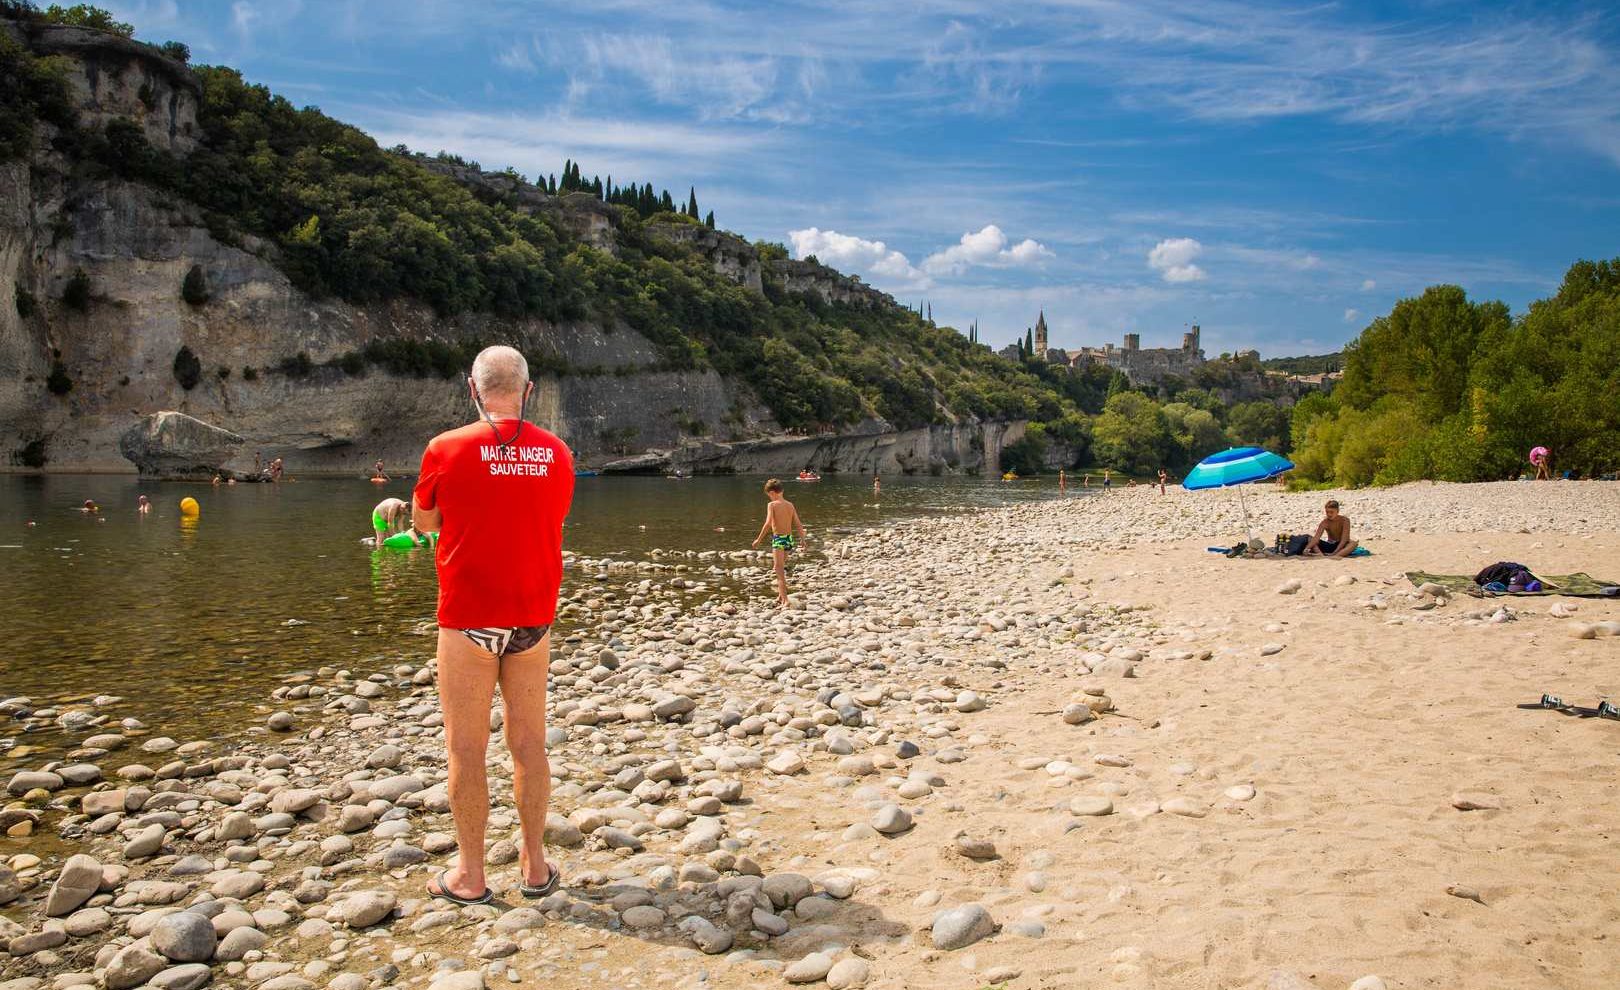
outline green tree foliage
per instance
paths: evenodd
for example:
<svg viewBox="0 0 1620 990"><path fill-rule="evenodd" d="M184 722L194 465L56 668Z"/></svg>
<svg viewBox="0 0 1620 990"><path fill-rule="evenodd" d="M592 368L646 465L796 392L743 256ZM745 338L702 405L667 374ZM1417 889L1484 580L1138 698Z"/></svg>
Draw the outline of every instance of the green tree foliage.
<svg viewBox="0 0 1620 990"><path fill-rule="evenodd" d="M202 364L198 356L193 352L189 346L182 345L177 352L172 365L174 377L184 390L190 391L200 382L202 374Z"/></svg>
<svg viewBox="0 0 1620 990"><path fill-rule="evenodd" d="M87 4L78 4L68 7L52 4L44 12L44 19L49 22L62 25L109 32L126 38L132 37L134 33L133 25L118 21L106 10Z"/></svg>
<svg viewBox="0 0 1620 990"><path fill-rule="evenodd" d="M1164 411L1151 399L1136 392L1127 391L1111 396L1093 425L1093 451L1100 464L1131 473L1146 474L1166 463L1168 453L1173 443Z"/></svg>
<svg viewBox="0 0 1620 990"><path fill-rule="evenodd" d="M26 157L32 149L37 124L42 121L64 128L73 126L75 114L66 82L66 62L60 57L39 58L20 45L7 33L0 32L0 164Z"/></svg>
<svg viewBox="0 0 1620 990"><path fill-rule="evenodd" d="M1263 359L1260 364L1264 369L1299 375L1309 375L1340 371L1343 367L1344 357L1342 351L1331 354L1308 356L1282 357Z"/></svg>
<svg viewBox="0 0 1620 990"><path fill-rule="evenodd" d="M1377 318L1345 351L1345 376L1336 391L1341 402L1365 410L1379 397L1392 394L1410 399L1425 416L1439 420L1462 409L1471 361L1481 336L1510 326L1508 307L1499 302L1470 303L1460 286L1437 286L1427 289L1419 298L1399 301L1388 316Z"/></svg>
<svg viewBox="0 0 1620 990"><path fill-rule="evenodd" d="M1440 286L1397 304L1389 316L1376 319L1347 350L1344 382L1331 398L1311 397L1295 406L1291 427L1300 479L1305 483L1347 485L1386 484L1425 478L1467 481L1514 477L1527 469L1527 451L1538 444L1552 448L1554 469L1591 477L1620 469L1620 313L1620 260L1575 263L1555 296L1533 303L1525 314L1513 320L1502 303L1471 303L1456 286Z"/></svg>
<svg viewBox="0 0 1620 990"><path fill-rule="evenodd" d="M1227 412L1227 428L1233 444L1258 446L1279 453L1286 453L1290 448L1290 417L1288 412L1269 402L1255 401L1233 405ZM1184 393L1182 397L1185 402L1188 396Z"/></svg>

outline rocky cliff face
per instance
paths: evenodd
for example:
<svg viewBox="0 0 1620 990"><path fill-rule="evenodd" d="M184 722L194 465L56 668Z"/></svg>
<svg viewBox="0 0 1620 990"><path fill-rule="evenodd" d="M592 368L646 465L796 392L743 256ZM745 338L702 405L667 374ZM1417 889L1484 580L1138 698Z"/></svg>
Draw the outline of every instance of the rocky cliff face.
<svg viewBox="0 0 1620 990"><path fill-rule="evenodd" d="M814 261L804 260L775 260L767 264L768 273L788 292L819 296L824 302L876 306L896 306L892 297L855 279Z"/></svg>
<svg viewBox="0 0 1620 990"><path fill-rule="evenodd" d="M1004 446L1023 437L1024 424L985 423L930 427L903 431L881 430L809 437L777 436L729 442L694 441L670 450L658 450L606 463L603 469L610 473L657 473L672 469L694 474L722 473L790 475L806 468L819 472L867 474L949 474L967 472L991 475L1000 473L999 453Z"/></svg>
<svg viewBox="0 0 1620 990"><path fill-rule="evenodd" d="M179 62L159 55L148 45L96 31L53 25L0 21L0 28L41 55L66 57L70 68L67 80L75 96L82 119L91 126L103 126L117 118L140 123L149 142L155 147L183 155L196 147L198 136L197 113L202 89L191 70Z"/></svg>
<svg viewBox="0 0 1620 990"><path fill-rule="evenodd" d="M249 238L231 245L214 238L195 209L136 183L73 179L44 136L34 160L0 165L0 469L131 471L134 465L120 453L119 439L158 411L176 411L243 439L218 467L250 471L255 453L284 459L289 473L360 473L379 457L395 467L415 464L428 437L472 417L465 386L458 380L400 378L375 369L353 374L329 363L378 339L509 341L578 371L560 376L540 375L530 418L563 436L587 465L652 450L708 450L677 462L696 470L782 470L808 463L840 470L959 470L979 467L999 449L1003 430L964 426L879 437L760 440L780 432L769 413L746 388L711 371L667 372L654 345L629 328L474 315L446 318L408 302L363 307L305 296L275 266L273 250ZM93 32L37 26L26 28L35 51L67 55L84 127L124 118L139 122L153 144L182 155L196 147L199 85L188 69L145 46ZM757 292L769 278L791 291L880 306L890 298L822 266L804 262L762 264L751 246L734 236L689 224L653 232L704 253L719 271ZM617 250L617 210L583 193L552 197L513 176L435 162L430 166L482 191L556 214L582 240L604 250ZM182 298L182 282L195 267L202 275L209 298L195 306ZM176 369L182 347L201 363L194 379Z"/></svg>

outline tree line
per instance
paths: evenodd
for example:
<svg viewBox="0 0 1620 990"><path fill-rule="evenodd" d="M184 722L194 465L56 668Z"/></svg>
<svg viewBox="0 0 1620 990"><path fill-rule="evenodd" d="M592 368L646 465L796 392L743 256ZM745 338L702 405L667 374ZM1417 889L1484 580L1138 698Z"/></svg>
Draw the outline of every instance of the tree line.
<svg viewBox="0 0 1620 990"><path fill-rule="evenodd" d="M1375 319L1345 350L1343 380L1330 396L1308 398L1295 407L1291 424L1299 483L1342 486L1383 485L1415 480L1482 481L1517 477L1528 470L1527 452L1536 445L1549 447L1554 473L1597 478L1620 470L1620 259L1577 262L1569 268L1557 292L1516 317L1499 301L1470 301L1462 287L1442 284L1396 304L1389 314Z"/></svg>

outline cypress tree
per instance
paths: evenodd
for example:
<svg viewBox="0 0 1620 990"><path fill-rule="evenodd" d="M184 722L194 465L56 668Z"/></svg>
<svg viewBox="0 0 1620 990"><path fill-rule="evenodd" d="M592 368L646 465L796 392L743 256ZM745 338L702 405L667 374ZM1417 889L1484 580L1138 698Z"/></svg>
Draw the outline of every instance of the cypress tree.
<svg viewBox="0 0 1620 990"><path fill-rule="evenodd" d="M689 187L689 198L686 210L686 214L694 220L699 219L700 214L695 194L695 187Z"/></svg>
<svg viewBox="0 0 1620 990"><path fill-rule="evenodd" d="M675 205L669 192L666 188L662 193L659 203L659 207L662 211L669 212L675 212Z"/></svg>
<svg viewBox="0 0 1620 990"><path fill-rule="evenodd" d="M650 182L643 185L638 210L644 216L648 216L657 211L657 199L652 186Z"/></svg>
<svg viewBox="0 0 1620 990"><path fill-rule="evenodd" d="M1033 355L1033 342L1032 329L1026 329L1026 337L1024 347L1026 356Z"/></svg>
<svg viewBox="0 0 1620 990"><path fill-rule="evenodd" d="M603 198L604 192L604 188L600 177L593 177L592 192L599 200Z"/></svg>
<svg viewBox="0 0 1620 990"><path fill-rule="evenodd" d="M548 190L549 194L555 196L558 192L558 188L557 179L555 174L551 174L549 177L549 181Z"/></svg>
<svg viewBox="0 0 1620 990"><path fill-rule="evenodd" d="M710 209L705 218L705 226L711 229L715 229L715 219L713 211Z"/></svg>

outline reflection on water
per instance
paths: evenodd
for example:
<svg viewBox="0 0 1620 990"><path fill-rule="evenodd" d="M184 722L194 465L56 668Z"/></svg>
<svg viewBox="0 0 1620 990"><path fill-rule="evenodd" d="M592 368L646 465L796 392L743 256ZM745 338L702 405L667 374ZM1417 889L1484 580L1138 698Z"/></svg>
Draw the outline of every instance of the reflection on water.
<svg viewBox="0 0 1620 990"><path fill-rule="evenodd" d="M420 662L432 643L412 630L432 618L436 589L431 558L426 551L374 551L360 541L370 533L370 509L383 496L410 497L408 478L385 485L333 480L218 487L150 483L122 477L0 477L0 565L6 576L6 594L0 597L0 698L25 695L37 704L82 702L103 694L126 699L106 710L115 720L134 715L158 731L184 738L213 735L239 727L287 673L327 665L367 671L403 660ZM580 478L565 537L568 549L584 556L644 561L651 550L747 549L764 517L760 478ZM1057 496L1055 481L996 482L984 480L888 477L880 505L873 500L869 479L788 485L813 536L821 538L964 508ZM0 767L38 763L70 742L54 730L19 739L15 723L0 720L0 740L42 747L22 761L0 759ZM177 503L188 494L202 503L200 519L181 520ZM134 509L139 493L149 494L155 508L145 516ZM102 505L100 517L78 511L87 497ZM578 579L571 568L563 592Z"/></svg>

